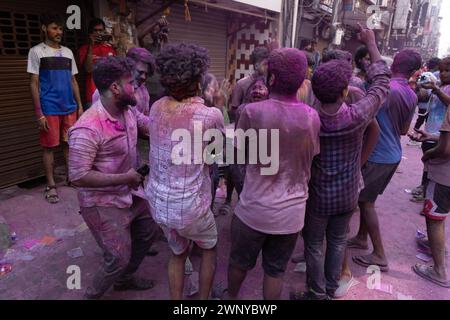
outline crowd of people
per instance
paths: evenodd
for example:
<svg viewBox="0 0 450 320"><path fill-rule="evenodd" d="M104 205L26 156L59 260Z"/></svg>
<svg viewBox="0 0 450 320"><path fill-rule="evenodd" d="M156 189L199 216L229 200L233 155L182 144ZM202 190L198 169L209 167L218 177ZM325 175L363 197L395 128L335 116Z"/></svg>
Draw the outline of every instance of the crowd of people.
<svg viewBox="0 0 450 320"><path fill-rule="evenodd" d="M103 33L105 24L98 18L89 25L89 43L81 48L79 60L87 72L87 105L83 106L75 76L78 72L74 56L69 49L61 45L63 21L57 14L47 14L41 19L46 41L30 49L28 64L33 101L40 129L47 180L45 197L51 204L59 201L53 174L53 149L63 144L67 161L68 183L77 189L81 215L104 254L104 260L85 294L86 299L100 299L107 290L148 290L155 282L133 275L154 243L163 233L171 251L167 269L171 299L183 299L185 265L194 245L201 251L199 298L238 299L241 286L262 252L263 299L280 299L283 279L289 260L306 262L307 291L290 293L291 300L312 300L333 299L345 296L354 281L348 264L347 247L368 249L368 236L374 246L371 254L351 257L360 267L377 266L383 273L389 270L375 205L396 171L402 157L401 136L409 134L410 139L422 143L424 170L421 186L414 190L414 200L422 196L428 236L421 244L429 248L434 262L433 266L418 264L411 268L421 277L443 287L450 287L445 264L445 220L450 210L450 111L450 57L430 60L425 67L420 55L410 48L398 52L389 66L378 50L373 31L361 28L358 35L363 45L355 54L337 49L325 51L322 57L298 49L258 47L252 53L253 72L237 82L232 90L227 80L221 83L207 71L210 63L207 49L191 44L166 44L156 56L143 48L131 48L125 57L117 57ZM256 132L245 140L231 141L237 153L247 151L252 144L261 144L263 132L276 130L278 140L266 146L271 153L277 152L279 164L275 174L263 175L264 161L223 164L224 154L217 149L211 152L217 161L211 164L195 159L195 149L207 150L214 140L204 139L182 149L173 137L174 131L182 129L194 137L214 129L225 137L225 113L237 130ZM230 237L231 242L226 283L214 284L218 236ZM145 84L156 73L166 94L152 103ZM229 235L217 235L216 214L233 214ZM216 191L222 175L226 182L226 200L219 209L215 205ZM349 222L359 207L360 226L356 236L349 238ZM141 137L147 140L149 154L139 153L138 141ZM409 128L418 105L420 117L412 132ZM300 238L304 244L304 252L293 253ZM239 197L236 206L231 206L234 189ZM178 163L173 156L193 160ZM434 78L423 77L426 72L434 72Z"/></svg>

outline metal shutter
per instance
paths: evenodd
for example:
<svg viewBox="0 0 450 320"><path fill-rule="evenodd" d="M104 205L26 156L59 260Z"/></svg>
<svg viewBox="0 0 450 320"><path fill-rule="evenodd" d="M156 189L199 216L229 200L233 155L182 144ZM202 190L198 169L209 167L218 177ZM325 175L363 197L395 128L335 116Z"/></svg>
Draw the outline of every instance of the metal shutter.
<svg viewBox="0 0 450 320"><path fill-rule="evenodd" d="M56 10L64 15L69 2L75 4L79 1L61 1L56 3L52 1L10 0L0 3L0 152L0 188L8 186L39 177L44 175L42 160L42 149L39 143L39 133L32 103L30 89L30 75L26 72L27 64L27 56L30 47L42 42L39 21L39 16L43 11ZM80 31L66 31L63 44L71 48L76 55L75 49L80 45ZM63 163L62 153L58 151L55 155L56 163ZM83 80L79 78L80 88Z"/></svg>
<svg viewBox="0 0 450 320"><path fill-rule="evenodd" d="M169 34L169 43L192 43L207 48L211 59L210 72L214 74L220 81L225 78L226 68L227 46L227 20L226 11L209 8L206 13L204 6L195 5L191 3L189 7L192 21L185 21L184 5L176 3L170 6L170 13L168 17L170 33ZM155 6L147 6L141 8L137 13L137 21L145 16L149 13L155 10ZM148 24L153 23L157 16L145 22L139 29L143 29Z"/></svg>

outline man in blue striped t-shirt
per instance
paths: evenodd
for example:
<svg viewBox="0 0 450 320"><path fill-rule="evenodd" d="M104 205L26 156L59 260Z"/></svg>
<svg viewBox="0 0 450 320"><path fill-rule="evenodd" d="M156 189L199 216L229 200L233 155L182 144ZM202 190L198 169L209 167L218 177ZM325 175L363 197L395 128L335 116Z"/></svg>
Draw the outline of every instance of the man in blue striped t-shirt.
<svg viewBox="0 0 450 320"><path fill-rule="evenodd" d="M47 186L45 190L45 199L50 203L55 203L59 201L53 173L54 159L53 154L55 147L59 146L62 140L64 154L67 162L68 147L67 149L68 129L77 121L77 115L81 115L83 109L80 97L79 88L75 76L78 72L75 60L72 51L68 48L61 45L64 21L58 14L48 13L41 17L42 30L45 34L45 41L31 48L28 57L27 72L31 74L31 94L40 131L40 143L44 150L43 157L44 166L47 179Z"/></svg>

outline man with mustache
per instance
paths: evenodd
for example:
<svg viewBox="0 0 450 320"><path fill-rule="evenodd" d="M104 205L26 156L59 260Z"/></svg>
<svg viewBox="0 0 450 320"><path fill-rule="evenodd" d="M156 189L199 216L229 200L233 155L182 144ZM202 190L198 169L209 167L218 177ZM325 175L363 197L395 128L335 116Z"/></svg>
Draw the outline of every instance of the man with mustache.
<svg viewBox="0 0 450 320"><path fill-rule="evenodd" d="M73 185L77 187L82 216L104 253L104 263L100 270L95 274L92 286L88 288L85 295L86 299L98 299L114 284L114 290L146 290L153 287L153 281L132 276L138 268L158 233L156 225L151 217L148 204L144 195L142 185L144 177L135 170L138 166L137 147L138 132L148 136L149 118L130 106L136 105L135 91L135 80L132 75L134 66L129 58L107 57L99 60L94 67L93 78L101 98L91 106L69 132L69 175Z"/></svg>
<svg viewBox="0 0 450 320"><path fill-rule="evenodd" d="M54 167L54 149L63 143L63 150L66 160L68 152L67 143L67 133L70 127L76 122L77 118L83 111L78 84L75 76L78 71L72 51L68 48L61 45L64 25L64 19L56 13L47 13L41 16L41 28L45 35L45 41L31 48L28 57L27 72L31 74L31 80L30 84L32 99L40 132L40 143L44 150L43 155L43 160L47 181L47 185L45 189L45 199L52 204L59 202L53 171Z"/></svg>

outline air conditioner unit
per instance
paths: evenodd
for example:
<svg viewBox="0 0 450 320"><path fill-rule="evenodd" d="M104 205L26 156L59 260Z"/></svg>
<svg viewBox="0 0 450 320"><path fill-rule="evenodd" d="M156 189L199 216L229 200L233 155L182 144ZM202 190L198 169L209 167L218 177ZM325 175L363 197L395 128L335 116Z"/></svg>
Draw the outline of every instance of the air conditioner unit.
<svg viewBox="0 0 450 320"><path fill-rule="evenodd" d="M380 0L379 3L380 7L388 7L389 0Z"/></svg>

